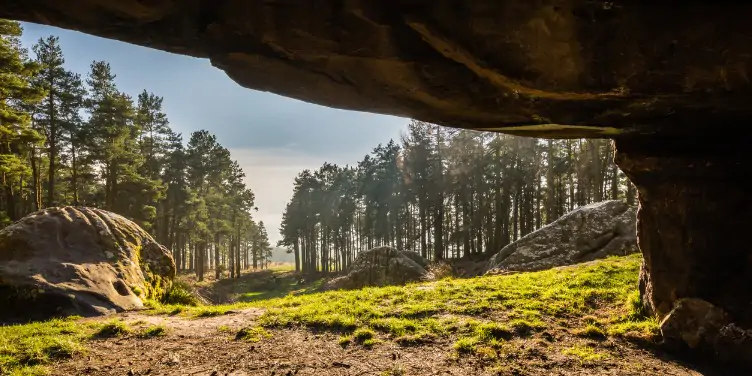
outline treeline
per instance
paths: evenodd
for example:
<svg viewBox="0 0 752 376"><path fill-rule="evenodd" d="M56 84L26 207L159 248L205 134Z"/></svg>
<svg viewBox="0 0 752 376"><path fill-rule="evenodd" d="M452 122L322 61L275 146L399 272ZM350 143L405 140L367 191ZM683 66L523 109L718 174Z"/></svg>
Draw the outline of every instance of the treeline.
<svg viewBox="0 0 752 376"><path fill-rule="evenodd" d="M413 120L399 143L392 141L385 145L379 145L356 166L342 166L326 163L316 171L305 170L296 177L293 197L287 205L280 231L283 238L279 243L294 253L297 268L305 272L318 271L328 272L345 269L359 251L381 245L389 245L400 249L417 251L425 257L435 260L496 252L509 243L547 224L576 207L607 199L622 199L634 204L635 194L633 186L612 162L612 147L606 140L544 140L465 130L454 130Z"/></svg>
<svg viewBox="0 0 752 376"><path fill-rule="evenodd" d="M207 269L214 269L218 278L222 269L229 269L232 277L238 276L241 269L265 265L272 251L263 223L253 221L254 194L244 183L244 173L227 149L218 143L215 136L204 130L193 132L185 146L182 135L173 131L162 108L162 98L145 90L134 98L118 89L110 64L95 60L86 76L65 69L63 52L56 36L40 39L33 47L33 59L19 41L23 30L17 22L0 20L0 190L0 228L31 212L50 206L73 205L96 207L116 212L137 222L160 242L172 250L179 268L196 271L201 280Z"/></svg>

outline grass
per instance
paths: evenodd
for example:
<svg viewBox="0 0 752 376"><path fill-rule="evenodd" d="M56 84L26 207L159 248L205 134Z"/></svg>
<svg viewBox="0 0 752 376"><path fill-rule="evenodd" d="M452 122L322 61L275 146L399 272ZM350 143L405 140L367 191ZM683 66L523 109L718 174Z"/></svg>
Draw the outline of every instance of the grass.
<svg viewBox="0 0 752 376"><path fill-rule="evenodd" d="M107 338L124 336L129 334L133 331L126 323L120 320L114 319L109 321L102 324L90 337L97 338Z"/></svg>
<svg viewBox="0 0 752 376"><path fill-rule="evenodd" d="M194 293L190 285L182 281L175 281L168 292L162 297L162 303L174 305L197 306L201 305L201 303Z"/></svg>
<svg viewBox="0 0 752 376"><path fill-rule="evenodd" d="M566 355L572 356L578 359L583 363L588 363L595 362L607 359L610 355L603 353L597 351L591 347L585 346L573 346L563 351L563 354Z"/></svg>
<svg viewBox="0 0 752 376"><path fill-rule="evenodd" d="M143 338L148 338L165 336L168 331L167 327L163 325L152 325L143 329L138 333L138 337Z"/></svg>
<svg viewBox="0 0 752 376"><path fill-rule="evenodd" d="M294 271L295 269L295 264L293 263L280 263L278 264L274 264L269 266L266 270L270 270L278 272L283 272Z"/></svg>
<svg viewBox="0 0 752 376"><path fill-rule="evenodd" d="M260 341L265 338L267 338L271 336L264 328L256 326L250 327L241 329L236 335L235 340L242 340L254 343Z"/></svg>
<svg viewBox="0 0 752 376"><path fill-rule="evenodd" d="M304 326L339 333L341 346L352 344L370 347L385 339L405 346L418 345L440 340L452 340L457 354L473 353L480 356L492 356L510 339L528 336L537 332L562 329L583 337L596 338L610 336L639 341L651 341L656 338L658 325L654 319L645 317L637 291L637 278L641 259L638 254L624 257L615 257L593 263L540 272L461 279L446 278L439 281L405 286L373 287L360 290L307 293L219 306L152 303L152 312L183 315L196 318L221 315L233 310L254 307L264 308L265 312L259 319L258 325L243 329L236 334L236 339L254 342L267 337L271 328ZM35 375L44 370L43 366L53 360L70 356L83 350L82 342L93 336L120 336L133 332L123 322L113 321L87 326L70 319L4 327L0 327L0 373ZM585 347L566 348L566 354L586 363L608 356ZM161 329L149 328L150 333L160 336Z"/></svg>
<svg viewBox="0 0 752 376"><path fill-rule="evenodd" d="M637 292L637 277L641 260L640 254L623 257L615 257L592 263L538 272L464 279L445 278L441 281L403 286L373 287L357 290L302 294L221 306L181 307L183 314L196 317L219 315L233 310L251 307L265 308L265 312L260 319L260 324L266 328L303 326L344 333L342 342L359 342L350 335L362 330L369 330L376 334L370 340L375 342L382 337L406 346L430 342L440 338L454 338L457 352L473 352L480 348L493 347L510 338L527 336L551 327L565 327L577 335L593 338L610 336L649 341L657 336L657 322L643 315ZM162 313L174 310L175 306L161 306Z"/></svg>
<svg viewBox="0 0 752 376"><path fill-rule="evenodd" d="M573 330L592 337L611 335L649 339L657 334L657 323L641 315L638 309L641 305L634 302L640 259L639 254L626 257L614 258L590 264L540 272L468 279L446 279L436 282L397 287L368 288L360 290L331 292L287 297L249 304L268 309L260 319L263 326L270 327L306 326L348 332L371 329L381 335L406 345L423 343L441 337L456 338L455 348L460 352L473 352L480 346L493 346L512 337L525 336L563 322ZM590 321L581 318L590 317Z"/></svg>
<svg viewBox="0 0 752 376"><path fill-rule="evenodd" d="M68 358L75 354L85 351L81 343L87 337L87 333L76 323L77 317L67 319L59 319L23 325L0 326L0 374L19 375L44 375L48 373L45 365L55 360Z"/></svg>
<svg viewBox="0 0 752 376"><path fill-rule="evenodd" d="M48 375L49 371L46 366L54 361L69 358L76 354L86 353L84 343L88 339L128 335L133 331L122 321L116 320L82 323L79 317L69 317L64 319L55 319L47 321L20 325L0 326L0 375Z"/></svg>

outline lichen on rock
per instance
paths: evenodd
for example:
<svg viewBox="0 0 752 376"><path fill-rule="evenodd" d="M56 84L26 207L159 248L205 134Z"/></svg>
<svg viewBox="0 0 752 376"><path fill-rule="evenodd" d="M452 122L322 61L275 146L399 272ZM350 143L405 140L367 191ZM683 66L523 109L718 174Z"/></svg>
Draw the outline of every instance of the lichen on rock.
<svg viewBox="0 0 752 376"><path fill-rule="evenodd" d="M31 214L0 231L0 288L4 300L13 308L0 312L0 319L11 320L28 317L28 311L41 318L74 314L86 316L143 308L145 300L160 299L170 287L177 271L170 251L158 243L145 231L133 222L117 214L98 209L81 207L47 208Z"/></svg>

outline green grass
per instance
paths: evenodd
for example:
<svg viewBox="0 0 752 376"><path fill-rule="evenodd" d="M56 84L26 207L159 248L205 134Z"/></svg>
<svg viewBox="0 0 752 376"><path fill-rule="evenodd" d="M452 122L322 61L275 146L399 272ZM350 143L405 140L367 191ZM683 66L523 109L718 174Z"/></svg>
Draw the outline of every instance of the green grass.
<svg viewBox="0 0 752 376"><path fill-rule="evenodd" d="M433 341L439 338L455 338L457 352L467 352L480 347L495 346L500 342L514 337L527 336L548 328L563 326L577 334L588 337L607 336L620 336L630 339L652 340L657 334L657 321L644 317L637 293L637 277L641 260L640 254L625 257L615 257L589 264L531 273L463 279L446 278L441 281L403 286L373 287L357 290L302 294L221 306L183 307L183 314L196 317L219 315L231 310L253 307L265 308L265 312L260 319L260 324L266 328L303 326L345 333L345 339L349 334L361 329L373 330L379 336L407 346ZM176 307L162 306L162 312L168 312Z"/></svg>
<svg viewBox="0 0 752 376"><path fill-rule="evenodd" d="M85 351L81 341L87 338L91 330L89 327L77 323L78 318L73 317L66 319L59 319L22 325L0 326L0 375L47 375L49 370L44 366L55 360L68 358L75 354Z"/></svg>
<svg viewBox="0 0 752 376"><path fill-rule="evenodd" d="M295 269L295 264L293 263L285 263L281 264L268 266L267 270L271 270L277 272L285 272L294 271Z"/></svg>
<svg viewBox="0 0 752 376"><path fill-rule="evenodd" d="M236 335L235 340L242 340L255 343L260 341L271 336L264 328L256 326L250 327L241 329Z"/></svg>
<svg viewBox="0 0 752 376"><path fill-rule="evenodd" d="M167 335L168 329L165 325L153 325L143 329L138 333L138 337L142 338L146 338L159 337Z"/></svg>
<svg viewBox="0 0 752 376"><path fill-rule="evenodd" d="M194 306L200 306L201 303L194 293L190 285L181 281L175 281L168 292L162 297L162 303L165 304L177 305Z"/></svg>
<svg viewBox="0 0 752 376"><path fill-rule="evenodd" d="M588 363L595 362L609 358L609 355L601 352L597 351L591 347L585 346L573 346L563 351L563 354L566 355L572 356L578 359L583 363Z"/></svg>
<svg viewBox="0 0 752 376"><path fill-rule="evenodd" d="M96 338L107 338L125 336L131 333L132 329L124 322L116 319L113 319L100 325L98 329L93 333L92 333L91 337Z"/></svg>
<svg viewBox="0 0 752 376"><path fill-rule="evenodd" d="M359 290L313 293L307 289L304 293L269 299L216 306L151 303L152 313L178 314L196 318L221 315L233 310L256 307L265 309L257 326L246 328L236 334L236 338L253 342L269 336L267 329L285 327L306 327L326 330L340 334L340 344L344 346L353 343L366 347L374 345L383 340L392 341L404 346L418 345L441 340L452 340L457 354L470 353L491 357L510 339L528 336L546 330L565 330L584 337L615 336L637 341L651 341L657 337L658 322L645 316L637 292L637 278L641 259L639 255L611 258L595 263L539 272L465 279L446 278L441 281L403 286L375 287ZM110 321L93 325L81 325L72 320L54 320L42 323L0 327L0 373L35 375L43 373L44 365L55 359L67 357L83 350L82 342L93 336L126 335L132 331L121 321ZM589 348L574 347L566 350L567 355L586 361L595 361L606 355Z"/></svg>

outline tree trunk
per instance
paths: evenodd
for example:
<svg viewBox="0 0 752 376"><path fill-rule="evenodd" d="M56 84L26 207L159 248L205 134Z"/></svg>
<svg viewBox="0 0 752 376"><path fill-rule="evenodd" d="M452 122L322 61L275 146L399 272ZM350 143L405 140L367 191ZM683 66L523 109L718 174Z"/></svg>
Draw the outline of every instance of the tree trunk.
<svg viewBox="0 0 752 376"><path fill-rule="evenodd" d="M55 198L56 178L57 168L56 164L57 156L57 142L56 138L57 132L57 128L52 114L50 114L50 136L48 140L49 148L49 160L47 200L47 206L56 206ZM50 104L50 112L55 112Z"/></svg>
<svg viewBox="0 0 752 376"><path fill-rule="evenodd" d="M73 205L79 206L78 185L78 172L77 157L75 145L75 142L71 141L71 185L73 196Z"/></svg>
<svg viewBox="0 0 752 376"><path fill-rule="evenodd" d="M221 234L217 233L214 238L214 247L213 245L214 258L215 280L221 280L220 255L220 246Z"/></svg>
<svg viewBox="0 0 752 376"><path fill-rule="evenodd" d="M34 203L34 210L40 210L43 206L41 199L42 195L41 190L41 184L40 173L37 161L36 151L36 147L32 145L30 155L30 162L32 170L32 176L34 196L33 205Z"/></svg>

